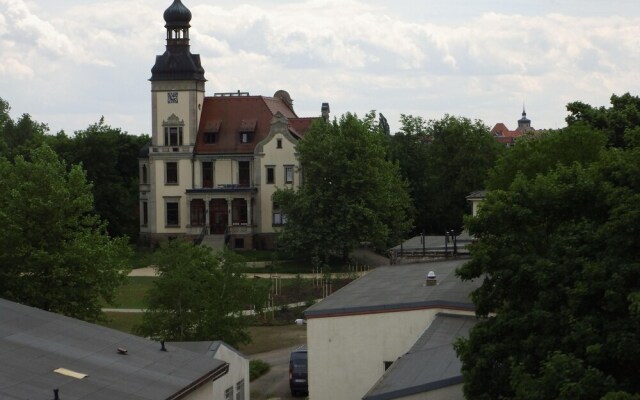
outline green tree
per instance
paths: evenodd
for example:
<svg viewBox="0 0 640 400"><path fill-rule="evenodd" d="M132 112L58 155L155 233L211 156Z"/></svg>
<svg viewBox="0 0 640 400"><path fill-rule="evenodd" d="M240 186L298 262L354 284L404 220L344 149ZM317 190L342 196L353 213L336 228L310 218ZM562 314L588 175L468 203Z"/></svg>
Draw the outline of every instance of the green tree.
<svg viewBox="0 0 640 400"><path fill-rule="evenodd" d="M471 294L479 316L484 317L471 332L468 339L459 341L456 347L463 364L466 397L472 399L517 398L569 398L573 399L632 398L640 392L640 384L636 375L640 367L640 252L640 152L638 148L603 150L593 163L560 165L544 174L528 177L523 174L517 175L508 189L490 191L477 217L466 220L469 231L479 239L471 248L472 259L457 272L463 280L482 279L482 285Z"/></svg>
<svg viewBox="0 0 640 400"><path fill-rule="evenodd" d="M67 167L47 145L31 151L28 161L19 155L13 163L5 159L0 159L0 247L0 295L5 298L40 308L91 321L99 320L102 316L101 308L103 301L112 302L115 287L121 284L126 274L130 250L125 240L110 240L105 231L105 226L93 212L93 198L84 171L78 166Z"/></svg>
<svg viewBox="0 0 640 400"><path fill-rule="evenodd" d="M17 156L28 157L31 150L39 146L43 143L45 136L49 129L47 125L33 121L29 114L23 114L16 122L9 116L10 107L8 102L0 98L0 155L12 160Z"/></svg>
<svg viewBox="0 0 640 400"><path fill-rule="evenodd" d="M239 270L240 263L233 253L227 251L215 254L209 248L178 240L165 242L157 252L157 265L160 275L146 295L147 308L141 324L137 329L140 334L159 340L188 341L201 340L223 340L233 346L251 342L247 329L250 320L241 313L252 305L262 306L266 301L266 292L253 285Z"/></svg>
<svg viewBox="0 0 640 400"><path fill-rule="evenodd" d="M138 158L140 149L150 139L145 135L139 136L131 135L105 124L102 118L98 123L90 125L86 130L76 132L74 137L70 138L62 132L55 136L48 137L48 141L56 151L70 164L80 164L87 172L87 177L93 184L93 191L96 211L108 223L107 230L112 237L119 236L129 236L134 242L139 232L138 198L139 194L138 178L139 174Z"/></svg>
<svg viewBox="0 0 640 400"><path fill-rule="evenodd" d="M626 93L621 96L613 94L610 99L611 107L594 107L579 101L573 102L567 105L567 109L570 114L566 117L566 121L569 126L579 123L585 124L606 134L608 138L608 145L615 147L628 147L630 139L628 135L633 131L636 131L634 136L638 136L637 131L640 128L640 97Z"/></svg>
<svg viewBox="0 0 640 400"><path fill-rule="evenodd" d="M302 166L303 180L299 190L279 190L274 196L274 201L278 203L288 220L279 238L279 244L295 253L311 255L326 262L330 254L346 258L352 249L366 241L381 249L398 242L411 227L411 204L406 185L399 172L399 167L386 159L385 135L374 122L375 114L371 113L363 119L348 113L328 124L320 121L316 122L299 142L296 149Z"/></svg>
<svg viewBox="0 0 640 400"><path fill-rule="evenodd" d="M463 224L463 216L468 213L469 206L465 197L473 191L485 188L485 182L491 169L503 148L492 136L488 127L478 120L472 121L466 118L447 115L441 119L429 121L428 132L433 139L428 148L428 159L426 165L418 165L413 168L424 168L428 171L425 181L424 198L414 200L422 203L421 217L427 232L441 234L450 229L461 231Z"/></svg>
<svg viewBox="0 0 640 400"><path fill-rule="evenodd" d="M494 168L490 171L486 189L491 190L500 189L507 190L518 174L530 179L539 174L544 174L554 169L559 165L569 166L576 162L585 165L597 160L601 153L606 148L607 138L605 133L583 123L577 123L563 129L543 131L533 135L519 138L516 146L510 148L503 152L496 162Z"/></svg>

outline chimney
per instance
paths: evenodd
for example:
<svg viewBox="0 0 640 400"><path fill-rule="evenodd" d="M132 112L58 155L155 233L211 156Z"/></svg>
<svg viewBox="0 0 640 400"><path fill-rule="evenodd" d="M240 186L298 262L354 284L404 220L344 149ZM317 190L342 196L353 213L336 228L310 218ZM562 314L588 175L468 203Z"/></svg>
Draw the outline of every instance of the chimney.
<svg viewBox="0 0 640 400"><path fill-rule="evenodd" d="M323 118L324 122L329 122L329 118L330 110L329 103L325 103L327 102L323 103L322 102L321 110L322 120Z"/></svg>
<svg viewBox="0 0 640 400"><path fill-rule="evenodd" d="M434 271L429 271L426 278L426 286L436 286L437 284L437 279Z"/></svg>

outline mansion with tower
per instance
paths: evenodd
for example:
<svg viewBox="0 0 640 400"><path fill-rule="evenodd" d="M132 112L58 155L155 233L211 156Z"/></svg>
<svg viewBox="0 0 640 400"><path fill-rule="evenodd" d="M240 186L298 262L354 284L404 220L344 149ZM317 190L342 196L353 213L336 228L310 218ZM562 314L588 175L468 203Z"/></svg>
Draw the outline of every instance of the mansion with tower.
<svg viewBox="0 0 640 400"><path fill-rule="evenodd" d="M166 36L166 51L156 58L151 77L152 137L150 143L142 149L139 160L140 174L140 238L148 244L179 237L187 239L204 238L214 242L225 243L236 249L269 248L274 247L277 230L286 220L271 197L278 188L298 188L302 178L295 148L296 143L319 117L301 118L295 113L290 95L285 90L279 90L272 96L252 96L245 92L216 93L212 96L205 96L205 77L199 54L191 54L189 39L191 13L179 0L175 0L164 13ZM326 102L322 106L322 118L328 119L329 107Z"/></svg>

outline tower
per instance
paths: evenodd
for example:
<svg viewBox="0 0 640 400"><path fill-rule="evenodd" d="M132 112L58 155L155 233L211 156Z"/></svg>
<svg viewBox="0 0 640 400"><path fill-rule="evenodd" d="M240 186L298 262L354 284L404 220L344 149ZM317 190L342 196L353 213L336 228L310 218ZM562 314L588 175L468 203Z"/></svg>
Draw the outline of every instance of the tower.
<svg viewBox="0 0 640 400"><path fill-rule="evenodd" d="M518 120L518 126L517 130L519 131L526 132L532 130L531 125L531 120L527 118L526 113L524 106L523 107L522 118Z"/></svg>
<svg viewBox="0 0 640 400"><path fill-rule="evenodd" d="M174 0L173 4L165 10L164 15L166 34L166 49L164 54L157 56L155 63L151 71L152 113L152 146L171 146L172 152L193 152L193 148L196 138L200 114L204 98L205 84L204 71L198 54L191 54L189 42L189 31L192 14L179 0Z"/></svg>

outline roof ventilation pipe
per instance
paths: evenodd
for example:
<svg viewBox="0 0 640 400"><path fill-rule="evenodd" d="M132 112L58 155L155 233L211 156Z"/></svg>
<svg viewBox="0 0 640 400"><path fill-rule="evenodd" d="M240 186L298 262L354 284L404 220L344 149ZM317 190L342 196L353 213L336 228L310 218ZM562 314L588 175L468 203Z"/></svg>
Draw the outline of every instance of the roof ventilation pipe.
<svg viewBox="0 0 640 400"><path fill-rule="evenodd" d="M437 284L437 279L434 271L429 271L426 278L426 286L436 286Z"/></svg>

